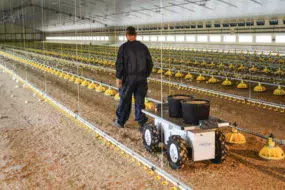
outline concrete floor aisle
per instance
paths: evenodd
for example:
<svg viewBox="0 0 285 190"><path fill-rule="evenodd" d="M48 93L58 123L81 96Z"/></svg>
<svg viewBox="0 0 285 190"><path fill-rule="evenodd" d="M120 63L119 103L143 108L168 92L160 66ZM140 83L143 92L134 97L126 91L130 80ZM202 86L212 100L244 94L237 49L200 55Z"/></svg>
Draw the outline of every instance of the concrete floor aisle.
<svg viewBox="0 0 285 190"><path fill-rule="evenodd" d="M85 130L81 128L43 101L39 102L38 97L34 97L31 91L22 87L1 71L0 76L0 151L0 189L119 189L123 188L130 189L144 189L149 188L158 189L162 188L161 184L155 181L153 177L132 165L116 153L102 145L103 144ZM19 89L14 87L19 85Z"/></svg>

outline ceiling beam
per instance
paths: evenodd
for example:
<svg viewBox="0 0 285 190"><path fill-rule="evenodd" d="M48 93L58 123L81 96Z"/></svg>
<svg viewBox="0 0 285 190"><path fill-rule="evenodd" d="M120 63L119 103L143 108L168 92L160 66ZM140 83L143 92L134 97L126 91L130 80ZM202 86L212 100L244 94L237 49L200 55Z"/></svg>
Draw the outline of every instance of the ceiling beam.
<svg viewBox="0 0 285 190"><path fill-rule="evenodd" d="M189 3L187 4L194 4L198 6L202 7L209 10L214 10L214 9L207 6L206 7L206 2L210 0L205 0L193 1L195 2L188 0L184 0L187 2ZM199 4L200 2L205 3L205 5Z"/></svg>
<svg viewBox="0 0 285 190"><path fill-rule="evenodd" d="M183 6L172 3L170 3L171 5L176 6L189 11L194 12L196 12L194 10L184 7Z"/></svg>
<svg viewBox="0 0 285 190"><path fill-rule="evenodd" d="M257 4L261 5L263 4L255 0L249 0Z"/></svg>
<svg viewBox="0 0 285 190"><path fill-rule="evenodd" d="M71 17L75 17L79 18L81 16L77 16L71 13L67 13L59 10L54 10L56 9L49 8L34 4L31 5L33 6L44 9L45 10L53 11L53 12L62 14L67 15ZM83 16L85 17L82 17L82 21L84 19L88 20L92 22L95 22L101 24L105 26L105 23L99 21L95 19L92 19L88 17Z"/></svg>
<svg viewBox="0 0 285 190"><path fill-rule="evenodd" d="M232 7L239 8L237 6L230 3L226 2L222 0L216 0L218 1L228 5Z"/></svg>
<svg viewBox="0 0 285 190"><path fill-rule="evenodd" d="M170 10L165 7L163 7L156 5L153 6L156 7L160 9L163 9L169 11L173 13L180 14L178 12L171 10Z"/></svg>

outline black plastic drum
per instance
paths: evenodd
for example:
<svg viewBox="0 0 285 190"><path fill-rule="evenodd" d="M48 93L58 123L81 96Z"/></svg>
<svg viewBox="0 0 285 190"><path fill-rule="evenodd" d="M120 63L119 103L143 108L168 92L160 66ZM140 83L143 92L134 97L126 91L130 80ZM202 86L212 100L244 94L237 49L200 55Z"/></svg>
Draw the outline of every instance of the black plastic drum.
<svg viewBox="0 0 285 190"><path fill-rule="evenodd" d="M169 117L173 117L178 118L183 116L182 114L182 110L181 101L184 100L190 100L194 98L193 96L189 95L183 95L180 94L176 95L172 95L168 96L168 105L169 113Z"/></svg>
<svg viewBox="0 0 285 190"><path fill-rule="evenodd" d="M181 103L182 105L183 119L186 124L198 125L199 124L199 120L206 120L209 118L210 106L210 102L209 100L201 99L192 99L190 100L182 100Z"/></svg>

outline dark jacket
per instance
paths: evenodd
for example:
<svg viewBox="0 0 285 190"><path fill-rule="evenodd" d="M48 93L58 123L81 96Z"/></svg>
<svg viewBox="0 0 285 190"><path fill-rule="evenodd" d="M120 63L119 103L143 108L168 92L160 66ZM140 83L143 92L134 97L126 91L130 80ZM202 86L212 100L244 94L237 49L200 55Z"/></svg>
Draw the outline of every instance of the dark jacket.
<svg viewBox="0 0 285 190"><path fill-rule="evenodd" d="M116 66L116 78L119 79L123 80L123 83L128 82L145 82L149 76L152 70L153 64L150 53L148 49L144 44L139 41L128 41L120 46L117 57Z"/></svg>

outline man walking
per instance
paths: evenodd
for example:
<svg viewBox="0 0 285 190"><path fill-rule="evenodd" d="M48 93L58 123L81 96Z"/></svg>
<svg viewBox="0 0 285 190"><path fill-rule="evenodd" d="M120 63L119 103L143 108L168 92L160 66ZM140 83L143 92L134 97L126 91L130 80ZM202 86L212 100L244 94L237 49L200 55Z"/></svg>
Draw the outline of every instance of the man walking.
<svg viewBox="0 0 285 190"><path fill-rule="evenodd" d="M143 44L139 41L136 41L137 33L134 27L131 26L126 29L126 37L128 41L120 46L118 53L116 64L116 85L119 89L120 98L120 102L116 112L117 118L115 122L115 127L123 128L130 115L132 102L132 95L134 95L135 101L135 120L140 124L140 130L142 130L143 126L147 121L148 119L142 111L145 107L144 103L148 88L147 79L152 71L153 63L148 48Z"/></svg>

